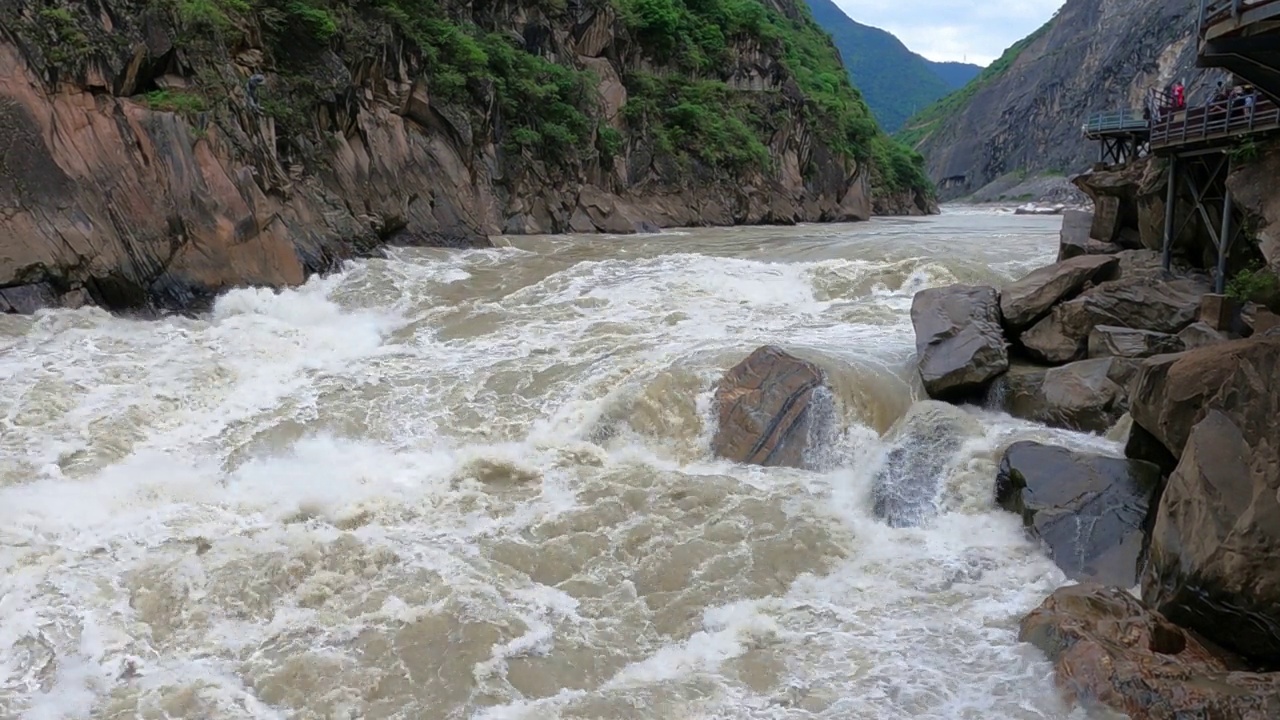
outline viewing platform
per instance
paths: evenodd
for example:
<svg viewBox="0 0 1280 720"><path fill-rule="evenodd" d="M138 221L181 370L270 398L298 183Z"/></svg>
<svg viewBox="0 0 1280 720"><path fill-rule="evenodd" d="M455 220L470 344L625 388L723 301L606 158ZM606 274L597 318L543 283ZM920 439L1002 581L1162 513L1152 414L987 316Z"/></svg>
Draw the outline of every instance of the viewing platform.
<svg viewBox="0 0 1280 720"><path fill-rule="evenodd" d="M1086 138L1101 143L1100 162L1121 165L1148 154L1167 158L1166 169L1162 264L1167 271L1171 266L1173 240L1192 224L1211 240L1218 254L1214 275L1215 293L1224 293L1228 258L1233 248L1247 232L1246 216L1234 201L1228 180L1237 151L1254 139L1280 137L1280 0L1200 0L1197 66L1225 70L1233 76L1229 85L1219 82L1217 92L1196 102L1183 97L1182 86L1149 90L1143 110L1126 109L1089 115L1081 129Z"/></svg>
<svg viewBox="0 0 1280 720"><path fill-rule="evenodd" d="M1259 96L1251 106L1246 106L1236 100L1228 112L1226 104L1193 107L1173 112L1150 124L1149 147L1152 154L1161 155L1197 151L1231 144L1236 140L1245 136L1270 134L1280 131L1280 104Z"/></svg>
<svg viewBox="0 0 1280 720"><path fill-rule="evenodd" d="M1101 142L1099 161L1110 164L1121 164L1142 155L1146 152L1151 128L1148 120L1142 110L1120 110L1095 113L1087 118L1082 128L1085 138Z"/></svg>
<svg viewBox="0 0 1280 720"><path fill-rule="evenodd" d="M1095 113L1089 116L1083 127L1084 134L1088 139L1096 140L1107 136L1126 135L1147 136L1150 130L1148 121L1144 116L1143 110L1122 110L1116 111Z"/></svg>
<svg viewBox="0 0 1280 720"><path fill-rule="evenodd" d="M1205 68L1222 68L1250 82L1274 101L1280 102L1280 0L1201 0L1198 26L1199 30L1199 48L1197 64Z"/></svg>

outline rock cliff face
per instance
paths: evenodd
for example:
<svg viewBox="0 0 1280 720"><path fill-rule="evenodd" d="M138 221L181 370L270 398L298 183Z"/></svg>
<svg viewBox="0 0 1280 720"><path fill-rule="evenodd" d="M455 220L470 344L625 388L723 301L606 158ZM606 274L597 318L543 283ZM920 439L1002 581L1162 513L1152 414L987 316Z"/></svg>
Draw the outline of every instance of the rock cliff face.
<svg viewBox="0 0 1280 720"><path fill-rule="evenodd" d="M1257 249L1274 272L1280 273L1280 192L1277 192L1275 181L1280 175L1280 142L1271 142L1261 147L1256 156L1243 163L1239 163L1228 180L1236 202L1247 214L1257 242Z"/></svg>
<svg viewBox="0 0 1280 720"><path fill-rule="evenodd" d="M904 137L926 156L929 176L940 184L940 195L945 199L970 194L1008 173L1045 171L1074 172L1097 160L1097 148L1082 137L1079 127L1091 112L1127 108L1141 109L1146 90L1180 79L1186 83L1194 101L1204 85L1216 83L1217 75L1196 69L1191 31L1197 4L1179 0L1069 0L1046 26L1015 46L972 84L908 121Z"/></svg>
<svg viewBox="0 0 1280 720"><path fill-rule="evenodd" d="M718 39L687 41L690 9L666 30L633 4L605 0L436 4L430 0L304 0L0 0L0 303L7 311L92 301L111 308L187 308L231 285L287 285L383 244L482 245L490 233L631 232L664 226L866 219L873 212L925 213L934 209L918 167L880 132L847 81L824 92L815 76L839 59L795 0L774 0L723 20ZM246 81L261 74L254 103Z"/></svg>

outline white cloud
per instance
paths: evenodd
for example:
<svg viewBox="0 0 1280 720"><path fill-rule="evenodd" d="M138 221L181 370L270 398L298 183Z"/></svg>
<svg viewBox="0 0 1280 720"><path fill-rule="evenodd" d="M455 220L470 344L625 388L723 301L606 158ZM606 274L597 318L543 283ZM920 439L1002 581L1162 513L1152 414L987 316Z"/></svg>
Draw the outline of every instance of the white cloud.
<svg viewBox="0 0 1280 720"><path fill-rule="evenodd" d="M890 31L912 50L931 60L940 61L966 61L984 66L995 60L1009 46L1037 29L1063 4L1063 0L834 0L854 21Z"/></svg>

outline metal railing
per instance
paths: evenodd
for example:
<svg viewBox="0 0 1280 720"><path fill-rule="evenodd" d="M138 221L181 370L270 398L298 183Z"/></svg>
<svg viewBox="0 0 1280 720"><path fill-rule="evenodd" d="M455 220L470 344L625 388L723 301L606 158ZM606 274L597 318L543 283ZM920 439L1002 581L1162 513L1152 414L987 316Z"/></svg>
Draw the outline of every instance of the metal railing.
<svg viewBox="0 0 1280 720"><path fill-rule="evenodd" d="M1088 136L1112 133L1145 132L1149 127L1149 121L1144 115L1143 110L1131 110L1125 110L1101 112L1090 114L1083 125L1083 132Z"/></svg>
<svg viewBox="0 0 1280 720"><path fill-rule="evenodd" d="M1255 102L1248 106L1241 98L1177 111L1151 124L1150 144L1153 149L1230 137L1234 135L1275 130L1280 130L1280 105L1257 96Z"/></svg>

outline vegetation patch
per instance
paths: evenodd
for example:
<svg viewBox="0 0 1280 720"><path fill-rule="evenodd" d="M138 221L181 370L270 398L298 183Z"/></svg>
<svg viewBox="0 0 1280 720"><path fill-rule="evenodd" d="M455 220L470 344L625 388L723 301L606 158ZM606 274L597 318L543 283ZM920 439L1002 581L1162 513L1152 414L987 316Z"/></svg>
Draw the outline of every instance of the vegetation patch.
<svg viewBox="0 0 1280 720"><path fill-rule="evenodd" d="M768 169L771 161L769 151L760 137L765 131L760 117L724 82L716 80L693 81L678 77L660 77L645 73L634 73L625 79L630 96L622 112L630 124L646 131L657 149L673 154L686 169L695 160L709 168L737 172Z"/></svg>
<svg viewBox="0 0 1280 720"><path fill-rule="evenodd" d="M917 188L930 193L932 188L923 169L923 157L882 133L858 91L853 87L828 36L814 21L803 4L798 18L787 18L756 0L616 0L624 22L648 55L656 61L670 59L697 80L660 81L640 73L628 77L629 106L639 98L642 106L628 109L629 117L643 117L658 146L673 148L713 166L730 170L767 163L767 150L761 141L759 119L744 103L733 104L723 74L735 61L730 52L734 41L748 40L780 56L804 96L805 118L819 139L838 154L875 165L875 184L889 191ZM695 120L708 122L706 132L693 132L689 126ZM654 99L668 103L667 110L651 106Z"/></svg>
<svg viewBox="0 0 1280 720"><path fill-rule="evenodd" d="M209 110L207 100L201 95L195 92L171 90L156 90L143 95L144 102L153 110L172 112L183 114L195 114Z"/></svg>
<svg viewBox="0 0 1280 720"><path fill-rule="evenodd" d="M817 139L834 153L871 166L873 184L880 190L932 189L923 172L923 159L882 132L841 64L829 38L801 5L791 18L759 0L596 0L613 4L632 39L660 70L627 75L629 139L603 121L595 77L525 45L506 28L481 27L470 19L472 13L486 23L483 7L449 10L437 0L144 0L146 5L171 17L201 91L152 90L139 99L158 110L195 114L223 106L245 81L224 67L226 51L260 43L266 51L262 69L270 78L257 95L263 111L276 120L278 142L298 148L316 147L324 110L345 103L350 79L330 61L335 52L350 69L405 46L425 77L432 100L470 111L479 131L489 132L492 121L504 148L516 156L566 169L597 160L607 168L630 142L644 142L671 153L686 169L712 169L720 178L771 166L768 140L791 111L800 112ZM95 52L93 39L109 41L81 7L62 0L40 0L39 26L32 29L54 65L84 60ZM759 91L738 90L728 83L745 47L781 58L788 88ZM566 0L538 0L553 26L564 13Z"/></svg>
<svg viewBox="0 0 1280 720"><path fill-rule="evenodd" d="M1239 302L1253 302L1268 308L1274 312L1280 312L1280 280L1275 273L1262 264L1258 263L1236 274L1226 285L1226 294Z"/></svg>

